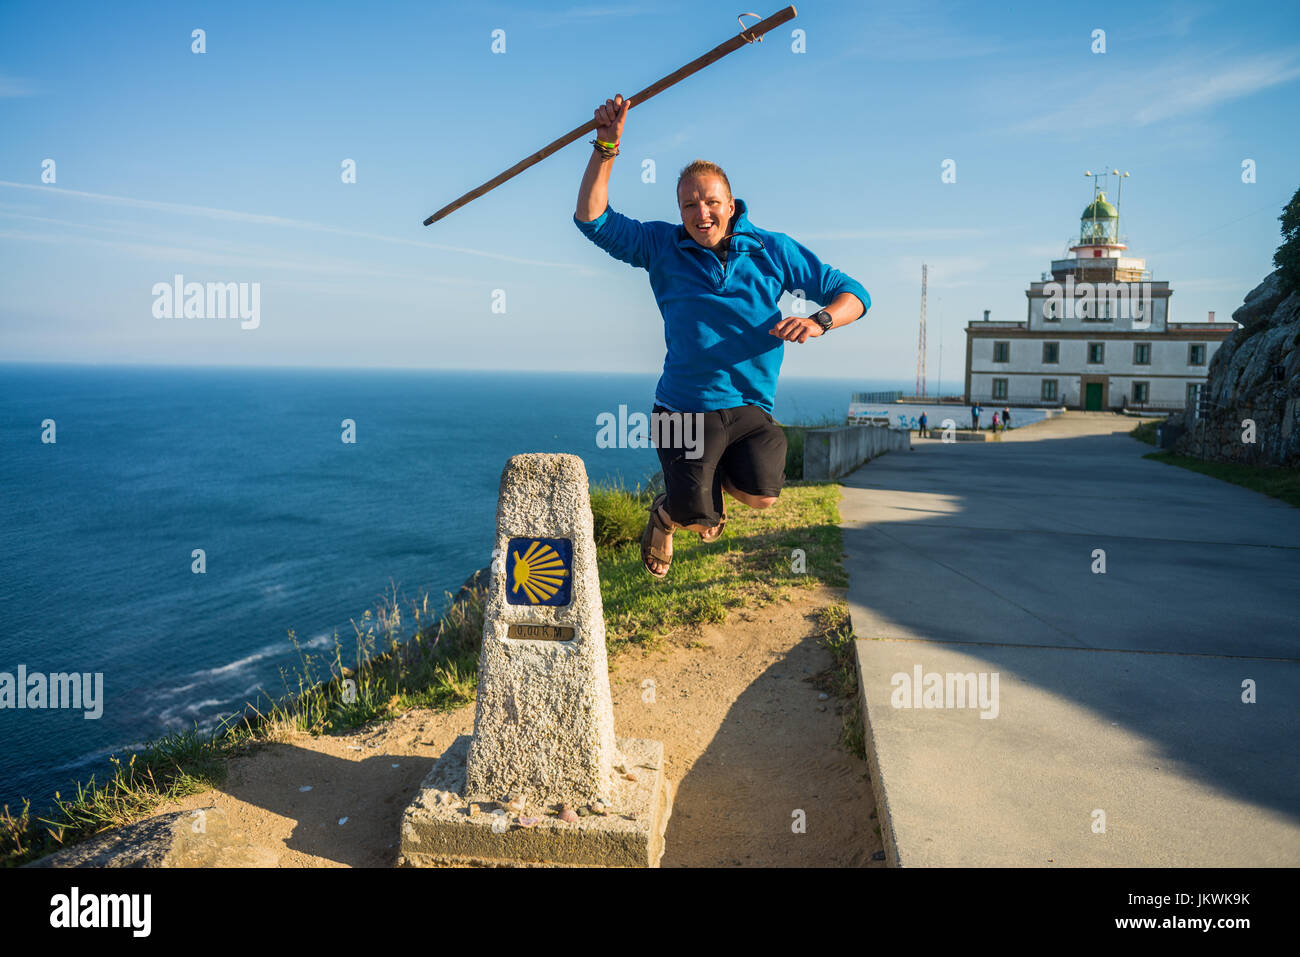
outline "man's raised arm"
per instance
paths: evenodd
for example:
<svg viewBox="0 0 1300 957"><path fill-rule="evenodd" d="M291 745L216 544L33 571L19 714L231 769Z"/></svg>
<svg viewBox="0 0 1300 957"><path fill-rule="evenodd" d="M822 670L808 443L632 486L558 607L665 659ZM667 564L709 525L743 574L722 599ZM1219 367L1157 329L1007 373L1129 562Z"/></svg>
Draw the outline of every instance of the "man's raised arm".
<svg viewBox="0 0 1300 957"><path fill-rule="evenodd" d="M581 183L577 201L575 216L580 221L589 222L598 218L608 205L608 184L614 156L605 154L600 148L595 148L592 153ZM597 107L593 115L600 125L596 132L596 140L606 143L616 144L620 141L630 102L619 95Z"/></svg>
<svg viewBox="0 0 1300 957"><path fill-rule="evenodd" d="M660 244L657 230L668 225L663 223L644 223L618 213L608 204L608 184L615 150L598 144L594 149L581 182L574 220L577 227L587 238L616 259L639 268L649 269ZM599 125L596 139L603 144L617 144L621 138L625 117L631 103L619 95L595 109L595 117Z"/></svg>

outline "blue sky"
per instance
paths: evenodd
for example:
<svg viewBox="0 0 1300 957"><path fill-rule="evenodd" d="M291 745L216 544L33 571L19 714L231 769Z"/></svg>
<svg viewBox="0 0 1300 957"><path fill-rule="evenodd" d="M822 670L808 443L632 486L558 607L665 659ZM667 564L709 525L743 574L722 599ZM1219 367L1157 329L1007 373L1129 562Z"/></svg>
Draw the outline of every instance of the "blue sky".
<svg viewBox="0 0 1300 957"><path fill-rule="evenodd" d="M735 3L245 3L52 4L8 1L0 16L0 360L653 371L663 362L662 325L644 273L608 258L571 225L576 190L591 147L576 143L430 228L422 218L583 121L610 94L630 94L721 42L737 29ZM611 183L611 205L636 219L678 221L673 188L678 169L698 156L721 163L758 226L787 233L866 285L874 301L866 321L787 350L784 375L909 379L914 371L921 262L929 263L929 374L955 384L962 368L965 323L989 308L995 317L1023 318L1025 287L1060 254L1091 194L1084 168L1127 169L1121 228L1158 279L1172 282L1174 320L1225 319L1271 267L1281 208L1300 184L1300 8L1293 2L1248 4L844 3L806 0L795 21L631 111ZM188 280L261 283L260 326L247 330L231 319L155 319L152 287L179 272ZM206 31L206 53L191 52L193 29ZM343 160L356 161L357 182L341 182ZM56 183L41 183L43 160L55 160ZM1242 160L1255 160L1256 183L1242 183ZM940 182L945 159L956 161L956 183ZM505 30L506 53L491 52L493 30ZM506 313L492 313L494 289L505 289ZM656 162L656 183L641 182L645 158ZM794 28L805 31L806 53L792 52ZM1105 30L1106 53L1092 53L1095 29Z"/></svg>

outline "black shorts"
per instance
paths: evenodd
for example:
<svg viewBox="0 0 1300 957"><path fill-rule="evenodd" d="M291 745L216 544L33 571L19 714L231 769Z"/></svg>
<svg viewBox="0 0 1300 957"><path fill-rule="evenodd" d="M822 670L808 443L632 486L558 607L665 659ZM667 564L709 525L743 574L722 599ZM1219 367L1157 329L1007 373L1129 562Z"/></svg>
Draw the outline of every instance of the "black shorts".
<svg viewBox="0 0 1300 957"><path fill-rule="evenodd" d="M771 415L758 406L742 406L699 413L682 413L683 416L702 416L703 432L702 454L695 458L687 457L700 447L664 447L656 443L667 492L666 512L677 524L713 526L719 522L724 510L722 484L724 478L735 489L756 496L777 497L783 484L787 444L784 432ZM671 411L656 403L652 412L671 416Z"/></svg>

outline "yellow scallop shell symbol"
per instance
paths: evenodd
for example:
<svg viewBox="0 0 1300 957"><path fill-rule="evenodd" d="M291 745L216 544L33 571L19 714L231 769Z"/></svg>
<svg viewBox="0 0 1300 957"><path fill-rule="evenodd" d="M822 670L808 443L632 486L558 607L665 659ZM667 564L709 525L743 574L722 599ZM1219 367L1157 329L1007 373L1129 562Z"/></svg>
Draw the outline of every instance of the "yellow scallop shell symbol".
<svg viewBox="0 0 1300 957"><path fill-rule="evenodd" d="M563 584L563 579L568 573L561 558L553 547L534 540L522 556L515 550L513 577L515 594L522 588L532 603L539 603L552 598Z"/></svg>

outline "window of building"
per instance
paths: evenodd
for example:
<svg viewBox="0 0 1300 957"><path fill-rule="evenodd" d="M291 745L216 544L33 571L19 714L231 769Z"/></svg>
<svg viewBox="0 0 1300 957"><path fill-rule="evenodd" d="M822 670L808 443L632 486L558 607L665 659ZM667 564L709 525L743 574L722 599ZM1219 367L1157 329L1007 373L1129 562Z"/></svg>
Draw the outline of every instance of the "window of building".
<svg viewBox="0 0 1300 957"><path fill-rule="evenodd" d="M1202 343L1194 343L1189 344L1188 365L1204 365L1206 360L1206 345Z"/></svg>
<svg viewBox="0 0 1300 957"><path fill-rule="evenodd" d="M1133 402L1139 404L1146 404L1149 400L1149 382L1140 381L1136 381L1132 383L1133 398Z"/></svg>
<svg viewBox="0 0 1300 957"><path fill-rule="evenodd" d="M1088 343L1087 350L1087 362L1090 364L1100 364L1104 362L1104 343Z"/></svg>
<svg viewBox="0 0 1300 957"><path fill-rule="evenodd" d="M995 341L993 344L993 361L999 363L1004 363L1009 362L1009 341Z"/></svg>
<svg viewBox="0 0 1300 957"><path fill-rule="evenodd" d="M1151 343L1134 343L1133 363L1136 365L1150 365Z"/></svg>
<svg viewBox="0 0 1300 957"><path fill-rule="evenodd" d="M1054 379L1043 379L1041 386L1041 397L1043 401L1056 401L1058 396L1058 380Z"/></svg>
<svg viewBox="0 0 1300 957"><path fill-rule="evenodd" d="M1008 396L1008 378L994 378L992 381L992 398L1005 400Z"/></svg>
<svg viewBox="0 0 1300 957"><path fill-rule="evenodd" d="M1042 362L1045 364L1054 364L1059 362L1059 343L1053 342L1043 342Z"/></svg>

